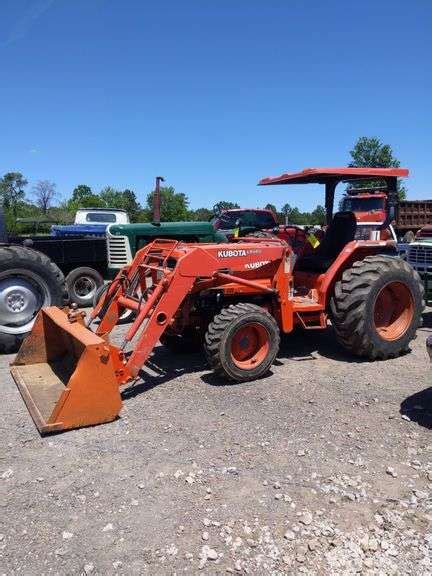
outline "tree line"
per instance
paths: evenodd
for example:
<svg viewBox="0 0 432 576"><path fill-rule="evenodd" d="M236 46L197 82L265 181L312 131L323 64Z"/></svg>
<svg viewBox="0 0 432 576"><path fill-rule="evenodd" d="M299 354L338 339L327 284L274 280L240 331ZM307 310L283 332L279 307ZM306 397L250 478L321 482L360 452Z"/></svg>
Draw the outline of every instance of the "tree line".
<svg viewBox="0 0 432 576"><path fill-rule="evenodd" d="M9 172L0 179L0 197L2 198L5 211L7 228L11 232L21 229L29 230L32 226L29 221L39 222L39 229L54 222L63 223L73 222L76 210L80 208L114 208L126 210L132 222L151 222L153 215L153 192L148 193L145 204L141 205L136 196L135 192L129 189L120 190L109 186L103 188L98 192L93 191L90 186L83 184L76 186L68 199L60 201L55 183L45 180L38 181L31 190L27 191L28 181L20 172ZM161 187L161 221L206 221L221 210L240 208L239 204L223 200L218 202L212 209L205 207L190 210L188 197L184 194L176 192L174 187ZM296 207L285 204L279 212L273 204L267 204L264 208L273 211L280 223L289 222L295 224L325 224L325 210L319 204L313 212L302 212ZM20 223L21 218L26 221Z"/></svg>
<svg viewBox="0 0 432 576"><path fill-rule="evenodd" d="M76 209L94 207L123 209L127 211L132 222L151 222L153 212L153 192L149 192L143 205L138 200L135 192L127 188L122 190L107 186L96 192L87 184L79 184L72 191L69 198L61 199L55 183L49 180L39 180L29 191L27 178L20 172L7 172L0 180L0 195L5 211L7 228L11 232L17 231L17 219L32 219L49 222L68 223L73 222ZM192 221L209 220L217 210L240 208L237 203L221 200L213 208L203 207L196 209L190 209L188 197L183 193L176 192L174 187L161 187L161 221ZM390 146L381 142L378 138L360 137L350 153L352 159L348 166L399 167L400 163L394 156ZM288 221L294 224L325 224L325 209L320 204L312 212L302 212L298 207L285 204L279 212L273 204L267 204L264 208L272 210L281 223ZM399 186L399 193L401 198L405 197L405 188ZM379 185L379 182L364 182L360 185Z"/></svg>

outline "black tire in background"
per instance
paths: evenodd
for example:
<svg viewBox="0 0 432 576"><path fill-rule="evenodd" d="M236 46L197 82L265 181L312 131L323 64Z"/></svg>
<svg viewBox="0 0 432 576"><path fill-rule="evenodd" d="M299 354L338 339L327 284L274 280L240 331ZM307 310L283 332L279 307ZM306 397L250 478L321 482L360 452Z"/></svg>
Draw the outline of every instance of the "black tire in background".
<svg viewBox="0 0 432 576"><path fill-rule="evenodd" d="M105 294L109 286L109 283L105 283L107 284L102 284L96 291L93 296L92 306L95 308L99 301Z"/></svg>
<svg viewBox="0 0 432 576"><path fill-rule="evenodd" d="M60 269L44 254L29 248L18 246L2 246L0 250L0 353L11 353L17 350L25 336L30 332L39 308L47 306L62 306L66 303L67 295L64 278Z"/></svg>
<svg viewBox="0 0 432 576"><path fill-rule="evenodd" d="M102 284L96 291L93 297L92 306L95 308L101 298L105 298L106 292L110 284L109 281L108 283ZM119 325L130 323L134 319L136 314L134 310L125 310L121 315L118 322ZM105 314L109 304L109 301L106 302L104 301L101 311L98 317L100 321Z"/></svg>
<svg viewBox="0 0 432 576"><path fill-rule="evenodd" d="M88 267L80 267L71 271L66 278L66 283L68 290L71 303L75 303L79 306L84 307L88 307L92 306L94 297L98 289L104 285L104 281L102 275L95 269Z"/></svg>
<svg viewBox="0 0 432 576"><path fill-rule="evenodd" d="M331 320L340 344L355 355L372 359L385 359L395 357L408 350L410 341L414 339L421 322L421 318L424 307L424 289L418 273L406 262L398 257L383 255L374 255L354 263L352 267L344 272L341 280L336 283L333 296L330 302Z"/></svg>

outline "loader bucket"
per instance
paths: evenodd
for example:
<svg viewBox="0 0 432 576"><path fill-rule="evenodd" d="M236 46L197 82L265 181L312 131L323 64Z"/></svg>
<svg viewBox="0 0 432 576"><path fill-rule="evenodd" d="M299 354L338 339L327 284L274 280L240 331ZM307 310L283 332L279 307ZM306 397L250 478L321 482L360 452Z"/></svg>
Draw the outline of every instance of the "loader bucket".
<svg viewBox="0 0 432 576"><path fill-rule="evenodd" d="M122 404L112 356L107 342L86 328L79 322L70 322L65 312L56 307L48 307L39 312L32 331L24 341L11 367L11 372L32 417L41 434L113 421L119 414Z"/></svg>

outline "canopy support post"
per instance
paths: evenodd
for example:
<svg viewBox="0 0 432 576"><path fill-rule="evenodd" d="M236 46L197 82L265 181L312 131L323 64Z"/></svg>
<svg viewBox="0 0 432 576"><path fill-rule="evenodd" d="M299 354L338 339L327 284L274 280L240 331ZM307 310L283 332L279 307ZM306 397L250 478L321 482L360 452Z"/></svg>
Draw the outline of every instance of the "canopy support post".
<svg viewBox="0 0 432 576"><path fill-rule="evenodd" d="M327 180L325 184L325 198L326 220L326 224L328 225L331 223L333 215L334 199L336 186L339 180Z"/></svg>
<svg viewBox="0 0 432 576"><path fill-rule="evenodd" d="M386 177L387 191L387 213L386 217L384 221L379 228L379 229L383 230L387 229L390 224L396 219L396 210L398 203L398 194L397 177Z"/></svg>

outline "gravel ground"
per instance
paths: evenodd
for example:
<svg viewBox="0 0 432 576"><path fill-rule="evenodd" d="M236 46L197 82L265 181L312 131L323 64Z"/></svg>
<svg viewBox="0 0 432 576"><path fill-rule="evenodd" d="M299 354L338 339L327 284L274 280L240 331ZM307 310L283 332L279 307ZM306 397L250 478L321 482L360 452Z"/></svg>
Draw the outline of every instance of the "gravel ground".
<svg viewBox="0 0 432 576"><path fill-rule="evenodd" d="M253 384L226 385L209 374L201 354L176 356L157 346L142 382L124 391L124 409L115 423L40 438L7 368L12 356L0 357L0 394L2 441L0 452L0 574L179 574L184 572L210 574L432 574L432 519L431 498L432 476L432 370L425 351L425 338L432 330L432 309L428 309L411 353L397 359L373 363L358 361L340 349L330 332L298 332L286 338L272 374Z"/></svg>

